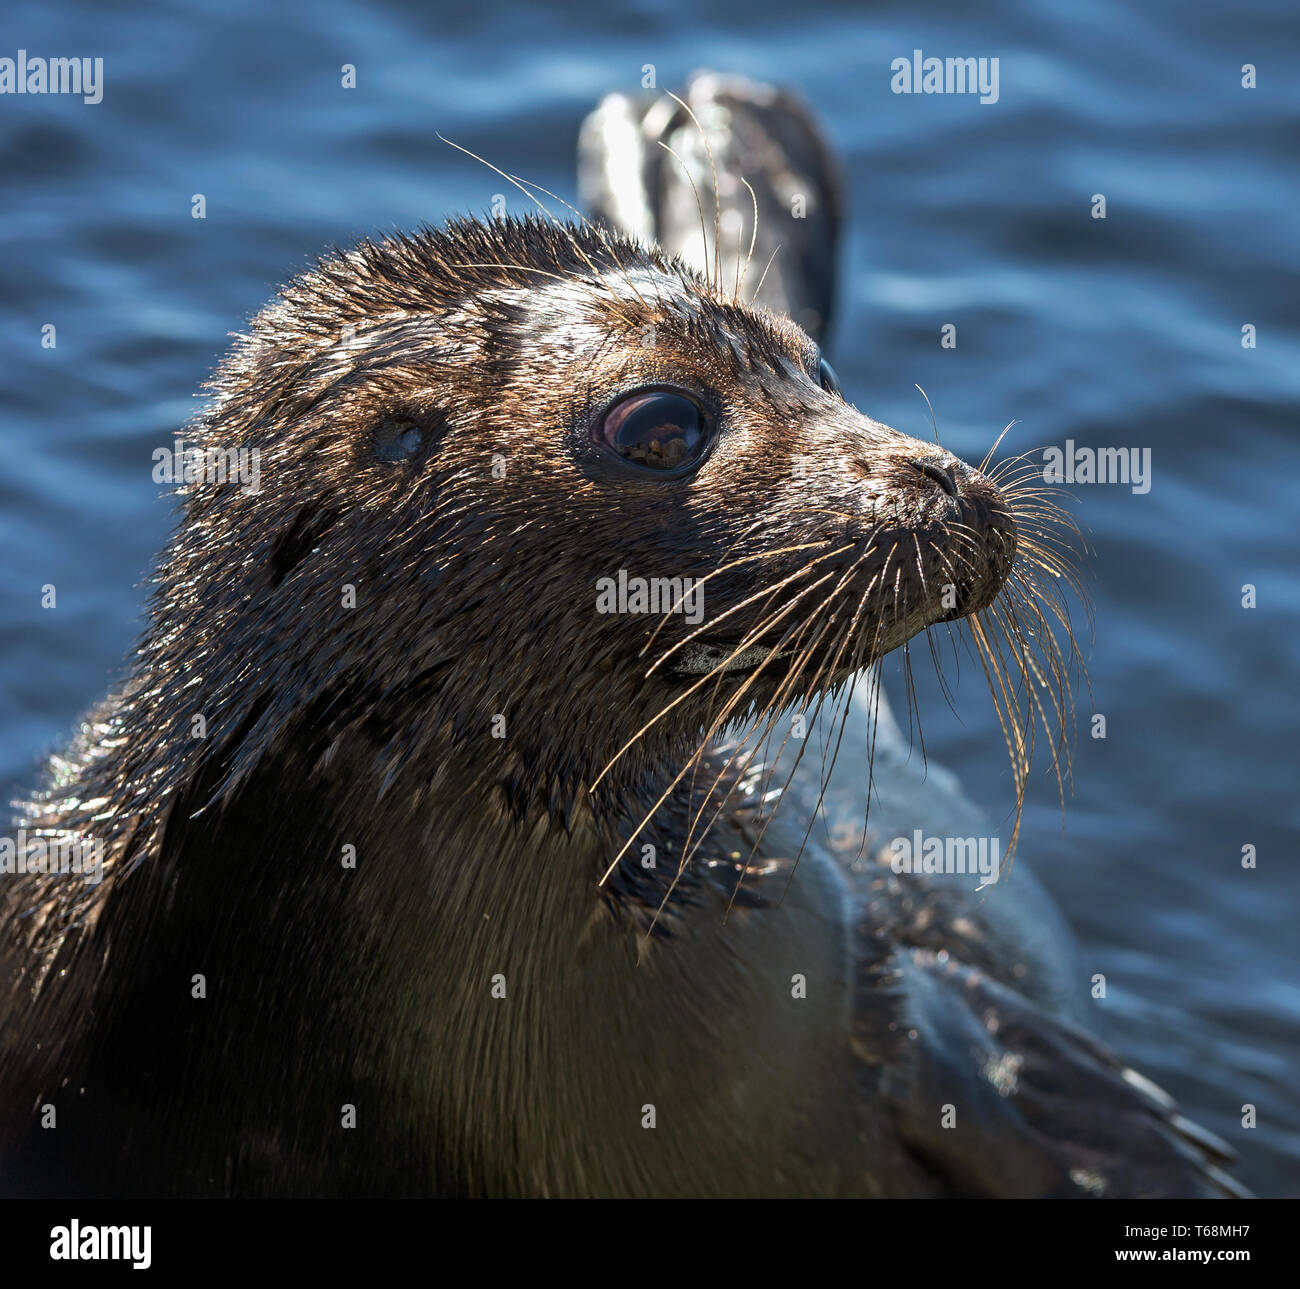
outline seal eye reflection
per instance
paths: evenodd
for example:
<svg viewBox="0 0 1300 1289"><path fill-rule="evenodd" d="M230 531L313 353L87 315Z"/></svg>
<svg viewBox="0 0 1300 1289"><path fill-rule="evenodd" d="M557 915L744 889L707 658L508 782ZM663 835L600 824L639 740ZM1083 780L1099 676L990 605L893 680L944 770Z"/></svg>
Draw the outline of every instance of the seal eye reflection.
<svg viewBox="0 0 1300 1289"><path fill-rule="evenodd" d="M824 358L819 361L818 375L819 383L824 390L842 398L843 396L839 380L834 370Z"/></svg>
<svg viewBox="0 0 1300 1289"><path fill-rule="evenodd" d="M700 459L709 442L709 423L706 414L698 404L682 393L660 389L650 389L630 394L609 408L593 428L592 439L608 446L627 462L661 472L674 471Z"/></svg>

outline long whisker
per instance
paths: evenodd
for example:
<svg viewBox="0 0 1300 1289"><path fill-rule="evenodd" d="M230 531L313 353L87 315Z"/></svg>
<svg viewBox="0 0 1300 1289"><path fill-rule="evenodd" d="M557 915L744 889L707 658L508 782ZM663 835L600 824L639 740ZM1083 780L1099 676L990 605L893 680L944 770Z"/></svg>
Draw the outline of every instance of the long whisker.
<svg viewBox="0 0 1300 1289"><path fill-rule="evenodd" d="M663 708L624 744L597 777L592 786L593 790L623 754L656 723L711 679L725 672L730 662L747 648L770 627L765 623L750 633L733 651L730 655ZM663 792L611 862L600 882L606 881L631 845L691 766L689 761ZM808 626L806 621L792 626L771 651L777 654L793 633ZM773 615L773 620L780 619L799 605L796 599ZM798 593L802 595L833 576L833 571ZM740 685L740 692L749 688L759 671L755 671ZM719 729L722 721L716 721L703 742Z"/></svg>
<svg viewBox="0 0 1300 1289"><path fill-rule="evenodd" d="M510 175L510 179L531 189L536 189L562 205L576 217L580 227L587 229L597 236L618 267L624 279L638 300L646 310L650 307L639 291L627 268L619 256L614 241L602 226L590 220L569 202L538 183L524 179L520 176Z"/></svg>
<svg viewBox="0 0 1300 1289"><path fill-rule="evenodd" d="M667 91L668 95L684 109L696 127L710 164L713 190L715 269L712 279L715 290L720 290L721 281L720 210L720 199L716 165L708 136L693 110L685 101L671 91ZM705 263L707 268L708 256L707 238L705 249Z"/></svg>
<svg viewBox="0 0 1300 1289"><path fill-rule="evenodd" d="M569 225L557 218L541 200L520 182L503 170L472 151L436 133L440 141L483 165L511 184L528 199L534 202L553 224L564 232L570 244L579 257L595 275L611 298L618 300L617 294L611 290L601 271L582 246ZM634 325L632 320L620 314L629 326Z"/></svg>
<svg viewBox="0 0 1300 1289"><path fill-rule="evenodd" d="M752 298L756 301L760 293L768 272L781 247L779 243L774 249L765 267L757 285Z"/></svg>
<svg viewBox="0 0 1300 1289"><path fill-rule="evenodd" d="M705 275L708 275L708 247L707 228L701 200L694 180L685 162L671 146L662 140L658 140L659 146L669 153L678 162L693 192L701 225L702 251L704 257Z"/></svg>
<svg viewBox="0 0 1300 1289"><path fill-rule="evenodd" d="M739 302L740 296L755 248L759 218L758 204L756 194L751 185L742 176L741 181L749 191L753 206L753 222L749 247L737 281L733 301Z"/></svg>

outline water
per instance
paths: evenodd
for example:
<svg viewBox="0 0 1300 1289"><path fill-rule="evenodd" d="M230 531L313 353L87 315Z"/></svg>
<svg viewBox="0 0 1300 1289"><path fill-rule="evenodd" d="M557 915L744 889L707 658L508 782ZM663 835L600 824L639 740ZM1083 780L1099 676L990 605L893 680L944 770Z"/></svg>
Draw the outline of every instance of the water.
<svg viewBox="0 0 1300 1289"><path fill-rule="evenodd" d="M1065 837L1049 782L1036 781L1022 845L1078 930L1088 967L1108 978L1098 1022L1122 1051L1243 1152L1242 1178L1260 1193L1296 1193L1300 1139L1300 939L1293 932L1300 595L1295 534L1300 527L1296 222L1300 30L1290 4L1046 4L915 7L758 3L726 23L681 0L614 6L412 8L322 3L295 13L224 1L173 12L151 5L10 4L1 53L103 56L105 99L0 97L0 341L6 356L0 436L0 589L11 627L0 636L0 780L13 794L119 670L138 628L144 580L171 518L149 469L235 328L320 248L489 206L502 182L437 141L437 131L572 199L574 141L580 118L604 91L637 89L647 62L666 86L703 65L792 84L813 104L845 162L853 203L833 355L849 398L878 418L922 437L931 430L915 381L931 396L945 446L975 460L1013 416L1012 452L1057 442L1152 449L1152 490L1077 486L1075 513L1089 532L1098 628L1089 666L1106 739L1081 729ZM999 815L1011 798L988 696L968 673L951 714L926 666L918 670L928 749ZM891 94L889 62L917 48L935 56L998 56L1000 100ZM58 611L38 607L43 584L58 587ZM1259 88L1240 87L1244 62L1258 65ZM957 325L957 349L939 347L942 324ZM357 66L357 89L340 88L342 64ZM1245 1103L1257 1106L1258 1129L1239 1127ZM1242 871L1240 851L1257 846L1258 870ZM43 324L56 324L57 349L40 347ZM1242 584L1257 586L1258 608L1241 607ZM1107 196L1107 219L1090 217L1094 193ZM190 218L193 194L206 197L207 219ZM1258 330L1258 348L1241 347L1245 323Z"/></svg>

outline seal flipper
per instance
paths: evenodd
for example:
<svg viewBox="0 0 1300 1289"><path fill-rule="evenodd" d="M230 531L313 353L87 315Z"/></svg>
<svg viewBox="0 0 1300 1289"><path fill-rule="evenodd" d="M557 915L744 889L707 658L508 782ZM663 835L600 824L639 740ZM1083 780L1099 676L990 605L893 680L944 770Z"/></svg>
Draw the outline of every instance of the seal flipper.
<svg viewBox="0 0 1300 1289"><path fill-rule="evenodd" d="M749 301L762 281L761 303L789 316L820 343L824 340L835 303L835 264L843 206L843 185L837 161L804 105L789 91L738 77L702 72L693 76L680 95L709 135L712 166L699 130L686 111L662 92L642 96L608 95L583 123L578 145L579 202L592 216L645 242L655 242L708 274L716 270L723 289L729 293L743 280L739 296ZM717 173L722 246L714 247L714 167ZM749 253L756 201L759 213L752 257ZM754 189L754 199L741 182L742 177Z"/></svg>
<svg viewBox="0 0 1300 1289"><path fill-rule="evenodd" d="M859 985L853 1044L871 1103L886 1105L903 1148L953 1197L1250 1197L1250 1193L1221 1169L1234 1158L1228 1145L1184 1118L1169 1095L1127 1067L1109 1050L1073 1023L1054 1018L980 971L928 950L905 948L864 969Z"/></svg>

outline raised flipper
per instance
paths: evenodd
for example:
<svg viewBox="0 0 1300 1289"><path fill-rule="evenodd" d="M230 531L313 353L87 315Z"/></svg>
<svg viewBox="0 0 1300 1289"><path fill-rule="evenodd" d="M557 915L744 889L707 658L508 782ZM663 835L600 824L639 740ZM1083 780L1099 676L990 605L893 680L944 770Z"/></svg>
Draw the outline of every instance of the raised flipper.
<svg viewBox="0 0 1300 1289"><path fill-rule="evenodd" d="M680 94L707 132L717 176L721 226L719 278L724 290L731 291L744 275L741 298L748 300L763 279L759 302L788 315L820 342L832 314L835 292L835 257L842 212L842 186L836 161L804 106L789 92L740 78L700 72ZM608 95L584 123L579 140L579 193L583 207L590 215L645 241L654 242L698 266L715 263L713 173L701 134L687 112L665 93L636 96ZM753 253L749 255L755 199L759 214ZM755 191L752 199L741 178Z"/></svg>

